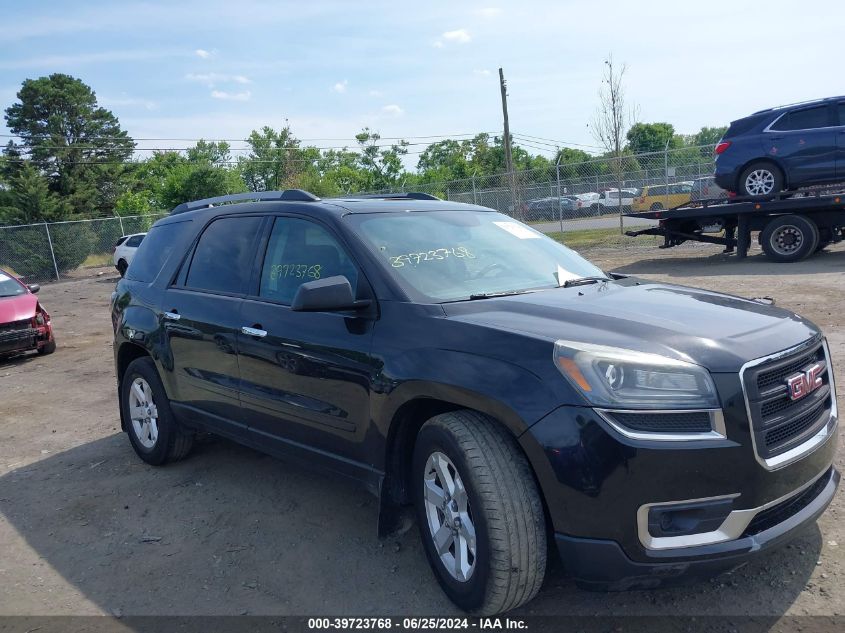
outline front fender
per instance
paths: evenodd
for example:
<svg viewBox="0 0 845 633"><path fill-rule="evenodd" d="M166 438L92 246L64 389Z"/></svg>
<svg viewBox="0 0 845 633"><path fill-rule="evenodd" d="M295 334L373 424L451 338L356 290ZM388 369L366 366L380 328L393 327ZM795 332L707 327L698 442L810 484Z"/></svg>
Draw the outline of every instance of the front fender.
<svg viewBox="0 0 845 633"><path fill-rule="evenodd" d="M560 404L559 383L554 387L525 367L500 359L447 349L409 350L392 361L390 367L385 367L380 378L381 394L373 402L373 420L386 436L399 408L410 401L423 398L443 401L482 412L498 420L517 437ZM415 376L406 371L406 367L416 369Z"/></svg>

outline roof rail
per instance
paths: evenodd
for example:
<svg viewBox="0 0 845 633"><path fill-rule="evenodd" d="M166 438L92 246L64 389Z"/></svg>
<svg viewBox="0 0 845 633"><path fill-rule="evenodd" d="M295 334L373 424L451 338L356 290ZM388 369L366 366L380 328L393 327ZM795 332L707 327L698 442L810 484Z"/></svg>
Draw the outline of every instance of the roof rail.
<svg viewBox="0 0 845 633"><path fill-rule="evenodd" d="M232 194L193 201L183 203L175 207L169 214L174 215L198 209L207 208L220 204L232 202L255 200L262 201L284 201L315 202L321 200L317 196L300 189L289 189L281 191L273 191L251 192Z"/></svg>
<svg viewBox="0 0 845 633"><path fill-rule="evenodd" d="M390 199L405 200L409 199L414 200L441 200L441 199L431 194L419 192L401 192L399 193L369 194L359 194L343 196L348 199Z"/></svg>
<svg viewBox="0 0 845 633"><path fill-rule="evenodd" d="M804 105L808 105L816 103L820 103L845 98L842 96L835 96L831 97L827 97L812 99L779 105L754 112L751 116L764 113L787 108Z"/></svg>

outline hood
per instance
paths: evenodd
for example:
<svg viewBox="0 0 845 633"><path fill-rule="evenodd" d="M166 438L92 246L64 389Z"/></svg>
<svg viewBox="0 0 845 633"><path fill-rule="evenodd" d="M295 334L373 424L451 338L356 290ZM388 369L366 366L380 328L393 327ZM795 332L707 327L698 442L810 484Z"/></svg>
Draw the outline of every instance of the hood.
<svg viewBox="0 0 845 633"><path fill-rule="evenodd" d="M789 311L738 297L680 286L629 278L615 282L547 290L501 298L442 304L448 318L513 332L518 332L553 341L560 339L601 344L654 353L699 364L714 372L736 372L746 362L796 345L819 334L818 328L810 322Z"/></svg>
<svg viewBox="0 0 845 633"><path fill-rule="evenodd" d="M34 295L28 293L13 297L6 297L0 298L0 324L31 318L35 316L38 300Z"/></svg>

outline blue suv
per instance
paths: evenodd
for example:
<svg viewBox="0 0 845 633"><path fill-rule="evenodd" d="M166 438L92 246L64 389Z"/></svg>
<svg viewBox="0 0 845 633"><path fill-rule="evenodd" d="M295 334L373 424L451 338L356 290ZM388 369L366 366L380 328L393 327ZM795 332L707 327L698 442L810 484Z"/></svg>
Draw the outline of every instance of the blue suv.
<svg viewBox="0 0 845 633"><path fill-rule="evenodd" d="M766 198L784 191L814 184L827 184L845 180L845 97L840 96L763 110L733 122L716 148L715 182L721 187L742 196Z"/></svg>

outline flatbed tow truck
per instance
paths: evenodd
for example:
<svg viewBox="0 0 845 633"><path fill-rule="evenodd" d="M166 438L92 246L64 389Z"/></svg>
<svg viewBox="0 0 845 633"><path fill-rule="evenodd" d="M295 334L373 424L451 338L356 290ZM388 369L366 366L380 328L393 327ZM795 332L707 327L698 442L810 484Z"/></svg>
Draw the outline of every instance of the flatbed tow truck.
<svg viewBox="0 0 845 633"><path fill-rule="evenodd" d="M688 241L695 241L725 245L725 252L736 252L737 258L746 258L751 242L751 231L759 231L758 241L767 257L777 262L793 262L801 260L831 244L845 239L845 184L831 188L794 192L784 192L778 196L764 200L736 198L700 200L670 209L624 214L631 217L659 220L658 226L626 232L627 236L655 235L664 237L662 248L670 248Z"/></svg>

